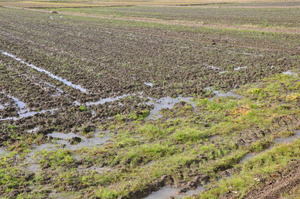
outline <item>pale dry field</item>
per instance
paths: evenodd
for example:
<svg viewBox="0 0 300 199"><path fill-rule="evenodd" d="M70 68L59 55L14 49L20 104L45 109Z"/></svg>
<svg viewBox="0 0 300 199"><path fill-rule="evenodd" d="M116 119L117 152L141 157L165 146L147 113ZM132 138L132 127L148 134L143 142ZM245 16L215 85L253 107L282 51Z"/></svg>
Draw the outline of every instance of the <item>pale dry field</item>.
<svg viewBox="0 0 300 199"><path fill-rule="evenodd" d="M106 0L107 1L97 0L92 1L84 0L54 0L26 1L22 1L0 0L0 6L19 7L29 8L36 7L42 7L40 8L47 7L83 7L106 6L120 6L143 5L157 5L161 6L170 5L179 5L177 6L183 5L212 4L237 3L241 3L258 2L253 0L134 0L126 1L120 0L116 1L110 0L112 1ZM269 0L260 0L259 2L287 2L283 0L274 1Z"/></svg>

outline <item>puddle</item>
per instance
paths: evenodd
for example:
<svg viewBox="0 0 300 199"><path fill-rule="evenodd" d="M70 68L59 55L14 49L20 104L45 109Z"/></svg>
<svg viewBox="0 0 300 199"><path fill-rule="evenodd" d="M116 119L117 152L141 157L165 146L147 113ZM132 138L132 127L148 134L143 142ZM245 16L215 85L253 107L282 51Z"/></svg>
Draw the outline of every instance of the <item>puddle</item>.
<svg viewBox="0 0 300 199"><path fill-rule="evenodd" d="M225 93L215 90L210 87L206 87L205 89L210 91L214 93L215 95L214 97L209 99L211 102L214 98L219 97L234 97L239 99L244 97L243 96L236 94L231 91L229 91Z"/></svg>
<svg viewBox="0 0 300 199"><path fill-rule="evenodd" d="M76 101L73 102L73 105L78 106L83 105L81 103L76 100Z"/></svg>
<svg viewBox="0 0 300 199"><path fill-rule="evenodd" d="M219 74L224 74L230 72L228 71L220 71Z"/></svg>
<svg viewBox="0 0 300 199"><path fill-rule="evenodd" d="M290 71L285 71L287 72L282 72L282 74L293 76L297 76L298 74L294 72Z"/></svg>
<svg viewBox="0 0 300 199"><path fill-rule="evenodd" d="M0 148L0 156L2 156L6 154L7 154L7 150L6 152L3 148Z"/></svg>
<svg viewBox="0 0 300 199"><path fill-rule="evenodd" d="M74 101L73 104L78 106L83 105L89 106L96 105L100 105L104 104L108 102L113 102L124 98L130 96L140 96L142 99L142 92L137 92L139 93L127 94L122 95L115 97L110 97L101 99L95 102L87 102L83 104L77 101ZM122 103L118 103L119 107L120 106L124 105Z"/></svg>
<svg viewBox="0 0 300 199"><path fill-rule="evenodd" d="M224 93L218 91L214 93L217 94L214 96L219 97L231 97L242 98L243 96L236 94L231 91Z"/></svg>
<svg viewBox="0 0 300 199"><path fill-rule="evenodd" d="M58 144L50 143L45 143L40 145L34 146L34 147L31 151L27 156L29 157L33 157L36 152L41 152L39 151L46 150L51 151L55 150L59 148L57 145Z"/></svg>
<svg viewBox="0 0 300 199"><path fill-rule="evenodd" d="M75 150L87 147L92 147L100 145L102 145L107 142L110 138L110 136L106 134L107 135L103 135L103 136L98 133L95 133L92 138L88 138L81 136L79 136L73 133L64 134L64 133L55 132L47 135L54 138L58 138L60 140L56 140L55 143L63 145L64 148L71 150ZM77 144L72 145L70 142L71 138L72 139L76 137L81 138L81 141Z"/></svg>
<svg viewBox="0 0 300 199"><path fill-rule="evenodd" d="M185 196L183 197L188 196L198 195L202 192L205 191L205 188L201 186L197 187L196 189L187 191L186 193L182 194L183 195Z"/></svg>
<svg viewBox="0 0 300 199"><path fill-rule="evenodd" d="M213 70L218 71L220 70L220 68L212 65L208 66L207 67Z"/></svg>
<svg viewBox="0 0 300 199"><path fill-rule="evenodd" d="M23 102L17 98L9 95L6 96L10 98L11 98L17 106L19 110L18 113L20 115L25 113L29 111L29 109L27 107L26 103ZM2 94L4 94L3 92Z"/></svg>
<svg viewBox="0 0 300 199"><path fill-rule="evenodd" d="M242 66L234 68L235 72L237 70L246 69L248 67L246 66Z"/></svg>
<svg viewBox="0 0 300 199"><path fill-rule="evenodd" d="M86 138L81 141L81 142L76 145L72 145L68 143L65 148L69 149L70 150L75 150L87 147L95 147L101 145L102 145L107 142L110 138L110 136L108 135L103 136L105 137L99 137L99 134L95 134L94 137L90 138Z"/></svg>
<svg viewBox="0 0 300 199"><path fill-rule="evenodd" d="M45 143L40 145L34 146L32 147L34 147L26 156L26 158L24 162L26 164L35 164L35 160L34 158L36 153L41 151L44 150L52 151L58 149L58 148L55 144L51 143Z"/></svg>
<svg viewBox="0 0 300 199"><path fill-rule="evenodd" d="M41 169L37 163L35 156L38 152L43 151L41 150L53 151L59 148L56 144L50 143L45 143L34 147L26 156L24 162L24 169L25 169L30 172L36 173L41 172Z"/></svg>
<svg viewBox="0 0 300 199"><path fill-rule="evenodd" d="M0 118L0 121L12 120L16 120L24 118L33 116L37 114L42 114L48 112L52 113L59 109L52 109L37 111L30 111L27 107L26 103L23 102L17 98L9 95L6 96L10 98L14 101L14 102L18 108L18 117L12 117ZM1 94L5 94L3 93L1 92Z"/></svg>
<svg viewBox="0 0 300 199"><path fill-rule="evenodd" d="M176 199L182 198L190 196L197 195L204 191L205 190L204 187L201 186L197 188L194 190L190 190L184 193L181 193L179 194L180 189L172 188L164 186L164 187L157 191L152 193L148 196L143 199L169 199L172 197Z"/></svg>
<svg viewBox="0 0 300 199"><path fill-rule="evenodd" d="M6 109L5 108L5 106L1 104L0 105L0 110Z"/></svg>
<svg viewBox="0 0 300 199"><path fill-rule="evenodd" d="M95 110L91 110L91 112L92 116L96 116L96 111Z"/></svg>
<svg viewBox="0 0 300 199"><path fill-rule="evenodd" d="M35 157L35 155L39 152L43 150L52 151L59 149L64 149L75 150L86 147L92 147L100 145L102 145L110 139L110 136L106 134L103 137L99 137L99 132L96 132L91 138L87 138L80 136L77 135L73 133L69 133L65 134L57 132L55 132L47 135L50 137L57 138L61 140L55 140L54 139L52 143L45 143L40 145L34 146L33 145L34 148L27 154L25 159L24 162L25 167L24 167L27 171L35 173L40 172L41 172L41 168L39 166ZM75 145L70 144L70 140L75 137L79 137L82 139L81 142ZM4 154L6 153L1 147L0 150L0 155Z"/></svg>
<svg viewBox="0 0 300 199"><path fill-rule="evenodd" d="M152 120L157 119L162 117L163 115L159 114L162 109L171 109L175 106L174 105L182 101L186 102L190 104L194 107L196 106L196 103L192 101L191 102L192 97L184 97L180 96L176 98L168 97L164 97L156 100L151 98L148 98L151 100L145 104L148 105L153 105L154 107L150 112L149 116L146 118Z"/></svg>
<svg viewBox="0 0 300 199"><path fill-rule="evenodd" d="M153 83L148 82L144 82L144 85L146 85L150 87L153 87Z"/></svg>
<svg viewBox="0 0 300 199"><path fill-rule="evenodd" d="M300 130L297 130L293 136L281 138L276 138L274 142L277 143L282 143L282 144L291 142L298 138L300 138Z"/></svg>
<svg viewBox="0 0 300 199"><path fill-rule="evenodd" d="M0 118L0 121L15 120L19 120L27 117L31 117L38 114L43 114L48 112L52 114L57 110L59 109L57 108L55 109L51 109L39 111L35 111L27 112L21 114L20 113L18 117L12 117Z"/></svg>
<svg viewBox="0 0 300 199"><path fill-rule="evenodd" d="M161 188L159 191L157 191L152 193L147 197L143 199L168 199L172 196L176 196L178 191L178 189L166 187Z"/></svg>
<svg viewBox="0 0 300 199"><path fill-rule="evenodd" d="M298 138L300 138L300 130L296 130L298 131L295 131L295 135L288 137L280 138L276 138L274 141L275 144L282 144L289 143L293 141ZM259 153L249 153L244 156L239 163L241 164L248 161L249 160L262 153L266 152L268 150L272 149L275 145L272 146L264 150Z"/></svg>
<svg viewBox="0 0 300 199"><path fill-rule="evenodd" d="M52 109L37 111L33 111L29 112L19 115L18 119L22 119L22 118L34 116L34 115L39 114L47 113L48 112L52 114L55 113L53 112L59 109L57 107L56 109Z"/></svg>
<svg viewBox="0 0 300 199"><path fill-rule="evenodd" d="M104 135L103 137L99 137L99 132L95 133L92 138L87 138L79 136L73 133L64 134L59 132L55 132L47 135L50 137L57 138L61 140L55 140L54 139L52 143L45 143L40 145L34 146L33 145L34 148L27 154L25 159L24 162L24 167L27 171L35 173L40 172L41 172L41 168L39 166L35 157L37 153L43 150L52 151L59 149L65 149L74 150L86 147L91 147L99 145L102 145L110 139L110 135ZM69 141L75 137L79 137L82 139L81 142L76 145L72 145ZM0 149L0 156L6 153L1 147Z"/></svg>
<svg viewBox="0 0 300 199"><path fill-rule="evenodd" d="M129 94L125 94L120 96L115 97L111 97L98 100L100 101L92 102L87 102L86 104L87 106L96 105L105 104L107 102L113 102L119 100L128 96L130 96ZM81 103L75 102L74 101L75 105L77 105Z"/></svg>
<svg viewBox="0 0 300 199"><path fill-rule="evenodd" d="M246 162L259 154L260 153L248 153L240 160L239 164L245 163ZM266 150L262 151L263 152Z"/></svg>
<svg viewBox="0 0 300 199"><path fill-rule="evenodd" d="M74 84L71 82L67 80L57 76L46 70L38 67L32 64L30 64L26 62L12 54L2 51L0 51L1 54L5 55L14 59L17 61L38 71L38 72L42 72L46 74L50 77L59 81L65 84L66 85L78 90L79 90L84 93L87 93L87 90L79 85Z"/></svg>
<svg viewBox="0 0 300 199"><path fill-rule="evenodd" d="M37 132L39 129L39 127L36 127L34 128L26 131L29 133Z"/></svg>
<svg viewBox="0 0 300 199"><path fill-rule="evenodd" d="M47 135L49 137L61 139L68 139L68 140L76 137L80 137L80 138L82 137L75 135L77 134L71 133L67 133L67 134L56 132L54 132Z"/></svg>

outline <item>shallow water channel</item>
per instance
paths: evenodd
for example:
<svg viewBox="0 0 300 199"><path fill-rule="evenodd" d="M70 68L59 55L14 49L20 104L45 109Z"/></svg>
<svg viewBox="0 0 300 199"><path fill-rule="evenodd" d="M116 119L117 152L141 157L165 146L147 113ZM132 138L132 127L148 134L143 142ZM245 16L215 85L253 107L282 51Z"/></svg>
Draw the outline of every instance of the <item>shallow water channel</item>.
<svg viewBox="0 0 300 199"><path fill-rule="evenodd" d="M79 90L84 93L87 93L87 89L86 89L79 85L73 83L65 79L55 75L52 73L44 69L38 67L32 64L30 64L26 62L14 55L7 52L1 51L0 49L0 53L13 59L21 63L38 71L44 73L50 77L59 81L66 85L75 89Z"/></svg>
<svg viewBox="0 0 300 199"><path fill-rule="evenodd" d="M293 141L298 138L300 138L300 130L297 130L293 136L286 137L280 138L276 138L274 141L275 145L272 146L264 150L259 153L249 153L244 156L241 160L240 163L242 163L246 162L251 159L262 153L263 153L271 149L277 145L275 144L284 144L289 143Z"/></svg>
<svg viewBox="0 0 300 199"><path fill-rule="evenodd" d="M178 188L173 188L165 186L160 189L160 190L153 192L148 196L143 199L168 199L172 197L176 199L183 198L189 196L198 195L206 189L202 186L198 186L195 190L190 190L184 193L180 193L180 189ZM300 130L297 130L293 136L281 138L276 138L274 141L275 145L272 146L259 153L249 153L245 155L239 163L240 164L242 164L246 162L260 154L265 152L271 149L278 144L284 144L289 143L295 140L300 137Z"/></svg>
<svg viewBox="0 0 300 199"><path fill-rule="evenodd" d="M0 121L11 120L16 120L28 117L33 116L37 114L42 114L48 112L53 113L53 112L58 109L52 109L37 111L32 111L29 109L27 107L26 103L25 103L17 98L9 95L6 96L10 98L14 101L14 102L18 109L18 117L12 117L0 118ZM6 94L2 92L1 92L1 94Z"/></svg>
<svg viewBox="0 0 300 199"><path fill-rule="evenodd" d="M201 186L194 190L190 190L184 193L179 193L179 189L175 188L171 188L171 187L164 186L164 187L157 191L152 193L144 199L169 199L170 197L174 197L175 199L184 198L184 197L196 195L200 193L205 190L205 188Z"/></svg>

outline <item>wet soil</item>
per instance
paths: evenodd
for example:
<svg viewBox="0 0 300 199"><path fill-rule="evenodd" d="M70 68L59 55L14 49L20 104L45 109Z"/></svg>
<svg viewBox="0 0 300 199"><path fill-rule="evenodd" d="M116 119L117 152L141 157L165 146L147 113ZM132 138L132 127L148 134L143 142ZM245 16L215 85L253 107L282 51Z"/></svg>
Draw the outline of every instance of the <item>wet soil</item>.
<svg viewBox="0 0 300 199"><path fill-rule="evenodd" d="M197 193L210 178L202 173L197 166L210 165L220 158L230 156L229 152L251 147L254 143L283 131L293 131L299 127L298 115L294 114L283 116L272 115L272 124L266 128L254 125L242 130L238 129L222 134L216 130L210 135L195 134L195 131L204 131L224 120L238 117L249 111L250 107L239 107L223 114L217 105L225 99L243 100L243 96L236 94L234 89L272 74L284 72L299 65L298 50L294 41L299 37L285 33L278 38L268 33L261 37L220 32L209 31L204 29L190 31L138 25L106 20L55 15L51 13L44 13L0 8L0 51L0 123L0 155L12 150L8 159L9 163L1 168L23 163L16 174L18 178L40 181L36 186L53 185L55 193L69 192L73 191L90 198L95 192L88 188L111 187L131 198L145 197L155 191L172 197L174 189L165 187L181 187L179 197ZM11 198L31 192L30 183L24 183L16 190L9 192ZM164 169L170 174L154 173L151 180L139 182L137 177L153 172L156 168ZM243 156L232 158L232 164L216 166L212 171L219 174L238 162ZM196 125L197 130L190 128L192 137L179 131L183 127ZM203 99L212 104L213 111L206 110L201 103ZM46 188L39 193L49 198L51 188ZM99 126L104 131L113 130L110 134L97 132ZM139 188L126 184L135 182ZM176 162L172 162L173 155L178 158ZM147 124L142 130L136 127ZM191 98L195 96L199 104ZM204 151L207 146L211 151ZM14 156L15 151L21 153ZM166 170L174 167L174 171ZM4 188L0 193L5 194ZM219 111L223 115L216 115ZM122 181L125 185L119 186ZM285 94L291 91L287 89Z"/></svg>
<svg viewBox="0 0 300 199"><path fill-rule="evenodd" d="M289 164L287 168L282 171L278 173L274 173L274 176L266 181L262 186L250 192L249 193L245 198L250 199L258 198L265 199L269 198L272 199L279 198L290 192L293 188L298 186L300 183L300 162L299 160L295 160L290 164Z"/></svg>

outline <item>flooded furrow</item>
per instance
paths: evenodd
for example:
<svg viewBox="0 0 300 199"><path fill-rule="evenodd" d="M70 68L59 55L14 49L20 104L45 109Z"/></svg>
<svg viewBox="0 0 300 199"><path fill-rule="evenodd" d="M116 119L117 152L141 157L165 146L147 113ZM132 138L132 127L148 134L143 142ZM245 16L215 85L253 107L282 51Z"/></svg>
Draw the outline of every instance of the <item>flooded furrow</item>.
<svg viewBox="0 0 300 199"><path fill-rule="evenodd" d="M234 68L235 71L243 69L247 69L247 66L242 66Z"/></svg>
<svg viewBox="0 0 300 199"><path fill-rule="evenodd" d="M56 91L54 95L53 93L53 96L61 96L62 93L63 95L64 91L62 89L58 88L51 84L47 82L44 82L45 85L55 90Z"/></svg>
<svg viewBox="0 0 300 199"><path fill-rule="evenodd" d="M1 104L0 105L0 110L5 109L6 105L4 104L5 105Z"/></svg>
<svg viewBox="0 0 300 199"><path fill-rule="evenodd" d="M17 98L9 95L6 96L10 98L14 101L14 102L18 108L19 111L18 112L19 115L25 114L25 113L29 112L29 108L28 110L26 103L23 102ZM3 92L2 94L4 94Z"/></svg>
<svg viewBox="0 0 300 199"><path fill-rule="evenodd" d="M1 94L5 95L9 98L11 98L14 102L18 109L18 116L16 117L10 117L0 118L0 121L13 120L17 120L22 119L24 118L33 116L39 114L48 113L46 112L55 113L53 112L59 109L55 108L57 109L52 109L37 111L32 111L27 107L26 103L17 98L13 96L8 95L4 94L6 93L0 92Z"/></svg>
<svg viewBox="0 0 300 199"><path fill-rule="evenodd" d="M286 71L281 73L283 74L293 76L297 76L298 74L298 73L290 71L290 70Z"/></svg>
<svg viewBox="0 0 300 199"><path fill-rule="evenodd" d="M148 196L143 199L168 199L172 198L174 199L178 199L190 196L196 196L200 194L202 192L206 190L203 186L199 186L195 189L193 190L189 190L184 193L181 193L181 189L179 188L174 188L165 186L160 189L160 190L153 192ZM274 141L275 144L285 144L290 143L298 138L300 138L300 130L297 130L293 136L281 138L276 138ZM242 164L271 149L275 147L277 145L273 145L259 153L249 153L244 156L238 164ZM226 176L231 178L231 175ZM218 179L219 180L223 178ZM210 183L206 184L207 185Z"/></svg>
<svg viewBox="0 0 300 199"><path fill-rule="evenodd" d="M215 71L217 71L221 70L220 67L215 66L211 65L207 66L207 68L209 68Z"/></svg>
<svg viewBox="0 0 300 199"><path fill-rule="evenodd" d="M155 86L154 85L153 83L149 82L144 82L144 85L151 87Z"/></svg>
<svg viewBox="0 0 300 199"><path fill-rule="evenodd" d="M192 101L193 97L187 97L179 96L175 98L170 97L168 96L157 99L149 97L143 97L141 92L136 94L125 94L120 96L114 97L104 98L99 100L95 102L87 102L83 104L76 101L73 103L76 105L83 105L87 106L100 105L104 104L107 102L114 102L129 96L138 96L141 98L149 100L149 101L144 103L147 105L152 106L154 107L150 110L150 114L147 117L148 120L155 120L163 117L163 116L160 112L161 110L166 109L172 109L175 105L176 104L181 102L181 101L185 102L189 104L193 107L196 107L196 102ZM234 97L239 99L243 97L243 96L236 94L231 91L225 93L218 91L212 89L212 88L208 87L204 89L206 89L214 93L216 95L208 100L212 100L217 97Z"/></svg>
<svg viewBox="0 0 300 199"><path fill-rule="evenodd" d="M298 138L300 138L300 130L297 130L293 136L286 137L280 138L276 138L274 141L275 144L286 144L291 142L297 139ZM277 145L274 145L264 150L259 153L249 153L247 154L241 159L240 164L244 163L257 156L260 154L261 154L275 147Z"/></svg>
<svg viewBox="0 0 300 199"><path fill-rule="evenodd" d="M26 132L31 133L37 132L40 128L41 127L36 126L38 127L36 127L32 129L27 130Z"/></svg>
<svg viewBox="0 0 300 199"><path fill-rule="evenodd" d="M38 71L44 73L50 77L59 81L68 86L81 91L81 92L86 93L88 92L87 89L86 89L79 85L75 84L74 84L71 82L58 76L57 76L46 70L38 67L32 64L30 64L26 62L12 54L8 53L9 52L0 51L0 53L13 59L21 63Z"/></svg>
<svg viewBox="0 0 300 199"><path fill-rule="evenodd" d="M214 90L214 89L210 87L206 87L205 89L214 93L214 96L208 100L212 101L214 98L221 97L234 97L238 99L244 98L243 97L243 96L236 94L232 91L229 91L225 93L220 91Z"/></svg>
<svg viewBox="0 0 300 199"><path fill-rule="evenodd" d="M190 196L193 196L199 194L205 190L204 187L200 186L193 190L190 190L184 193L181 193L179 188L173 188L165 186L164 187L157 191L152 193L148 196L143 199L168 199L172 198L174 199L178 199Z"/></svg>
<svg viewBox="0 0 300 199"><path fill-rule="evenodd" d="M113 102L129 96L133 96L134 95L125 94L120 96L114 97L104 98L99 100L95 102L89 102L85 103L86 106L99 105L105 104L107 102Z"/></svg>
<svg viewBox="0 0 300 199"><path fill-rule="evenodd" d="M55 109L51 109L38 111L34 111L26 112L21 114L20 113L18 117L12 117L0 118L0 121L15 120L19 120L25 118L34 116L38 114L43 114L48 112L52 114L57 110L59 109L57 108Z"/></svg>

